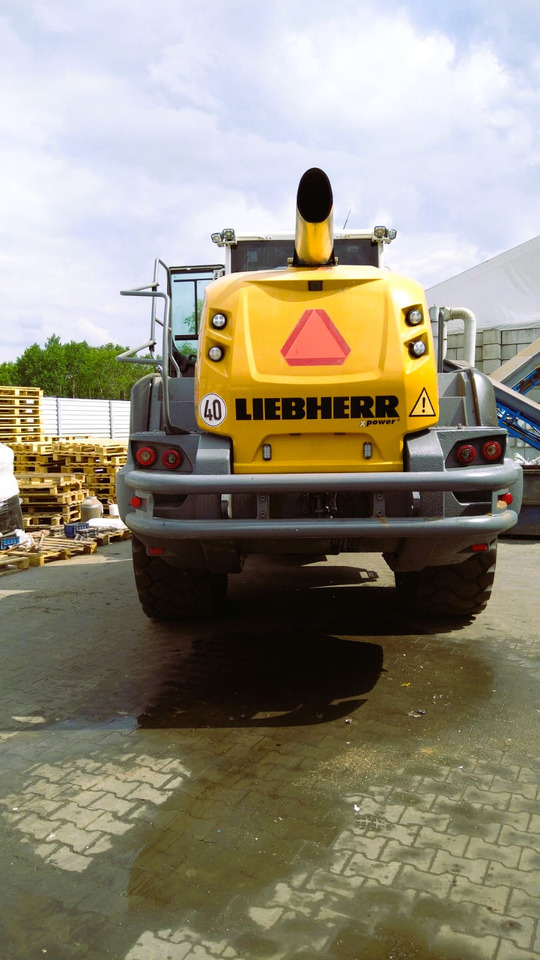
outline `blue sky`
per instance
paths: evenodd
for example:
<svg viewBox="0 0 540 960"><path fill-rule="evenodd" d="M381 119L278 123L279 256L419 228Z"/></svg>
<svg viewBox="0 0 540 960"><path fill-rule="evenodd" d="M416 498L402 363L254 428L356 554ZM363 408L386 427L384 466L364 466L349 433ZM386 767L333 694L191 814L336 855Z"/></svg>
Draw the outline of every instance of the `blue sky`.
<svg viewBox="0 0 540 960"><path fill-rule="evenodd" d="M0 40L2 47L0 243L2 360L12 360L31 344L58 332L60 338L137 345L147 336L147 303L118 297L119 289L149 281L155 255L170 263L214 262L218 250L209 241L210 233L230 224L239 232L292 231L296 188L301 174L313 164L324 168L332 180L338 228L351 209L349 227L367 227L381 221L398 228L398 239L389 250L388 264L430 286L540 233L540 5L537 0L453 0L452 4L425 0L334 0L332 7L322 0L189 0L23 0L5 0L0 7Z"/></svg>

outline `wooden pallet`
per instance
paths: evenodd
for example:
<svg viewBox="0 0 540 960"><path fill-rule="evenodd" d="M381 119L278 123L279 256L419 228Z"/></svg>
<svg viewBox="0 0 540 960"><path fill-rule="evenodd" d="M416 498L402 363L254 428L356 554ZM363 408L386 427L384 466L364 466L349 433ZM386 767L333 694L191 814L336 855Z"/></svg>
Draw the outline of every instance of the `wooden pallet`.
<svg viewBox="0 0 540 960"><path fill-rule="evenodd" d="M95 539L85 540L77 540L49 535L45 530L41 537L35 537L36 548L25 552L20 548L13 548L8 551L9 555L5 560L27 560L26 565L21 568L41 566L51 562L68 559L81 555L93 554L97 548L98 544Z"/></svg>
<svg viewBox="0 0 540 960"><path fill-rule="evenodd" d="M131 531L127 528L126 530L110 531L102 533L94 534L93 537L99 546L105 546L112 542L122 541L131 539Z"/></svg>
<svg viewBox="0 0 540 960"><path fill-rule="evenodd" d="M5 551L0 554L0 572L4 573L9 572L15 572L15 570L22 570L27 569L30 565L30 560L28 555L14 555L9 551Z"/></svg>
<svg viewBox="0 0 540 960"><path fill-rule="evenodd" d="M34 397L40 399L43 395L41 388L35 387L25 387L6 385L0 385L0 397L3 398L7 397L24 398L29 398Z"/></svg>

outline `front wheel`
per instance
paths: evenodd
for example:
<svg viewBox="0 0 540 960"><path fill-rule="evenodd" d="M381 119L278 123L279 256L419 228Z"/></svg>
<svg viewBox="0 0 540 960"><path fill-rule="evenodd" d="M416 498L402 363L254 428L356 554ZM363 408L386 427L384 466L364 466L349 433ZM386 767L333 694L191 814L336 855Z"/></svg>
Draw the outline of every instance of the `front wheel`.
<svg viewBox="0 0 540 960"><path fill-rule="evenodd" d="M158 556L148 556L144 544L133 536L132 543L133 569L141 606L145 614L151 619L164 620L174 620L197 619L214 615L219 611L219 607L225 596L227 587L227 574L213 573L207 570L189 569L180 569L170 566Z"/></svg>
<svg viewBox="0 0 540 960"><path fill-rule="evenodd" d="M466 617L473 616L484 610L490 597L495 575L496 557L496 544L488 550L474 554L462 563L445 566L428 567L420 571L396 573L395 580L399 599L409 611L424 616L445 616Z"/></svg>

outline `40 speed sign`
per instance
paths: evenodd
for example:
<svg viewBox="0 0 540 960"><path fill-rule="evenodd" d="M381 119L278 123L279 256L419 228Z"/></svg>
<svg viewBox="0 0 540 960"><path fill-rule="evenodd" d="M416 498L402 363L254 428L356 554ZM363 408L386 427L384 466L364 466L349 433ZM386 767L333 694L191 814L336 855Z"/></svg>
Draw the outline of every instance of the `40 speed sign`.
<svg viewBox="0 0 540 960"><path fill-rule="evenodd" d="M225 401L218 395L214 393L209 393L204 396L200 402L199 409L199 413L202 420L207 426L214 427L218 426L223 423L227 415L227 409Z"/></svg>

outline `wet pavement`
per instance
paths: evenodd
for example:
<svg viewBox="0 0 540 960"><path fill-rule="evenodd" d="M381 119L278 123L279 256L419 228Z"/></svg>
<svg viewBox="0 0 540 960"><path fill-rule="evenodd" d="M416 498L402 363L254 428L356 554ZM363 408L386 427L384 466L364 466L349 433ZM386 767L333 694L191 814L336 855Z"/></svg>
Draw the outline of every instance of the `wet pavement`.
<svg viewBox="0 0 540 960"><path fill-rule="evenodd" d="M540 728L539 542L502 542L494 596L486 612L466 626L406 619L397 607L392 576L378 556L344 557L302 568L284 562L252 561L232 584L223 617L197 624L157 625L141 614L132 579L129 543L112 544L96 554L0 577L2 644L0 760L2 772L0 926L1 960L214 960L296 960L527 960L540 957Z"/></svg>

